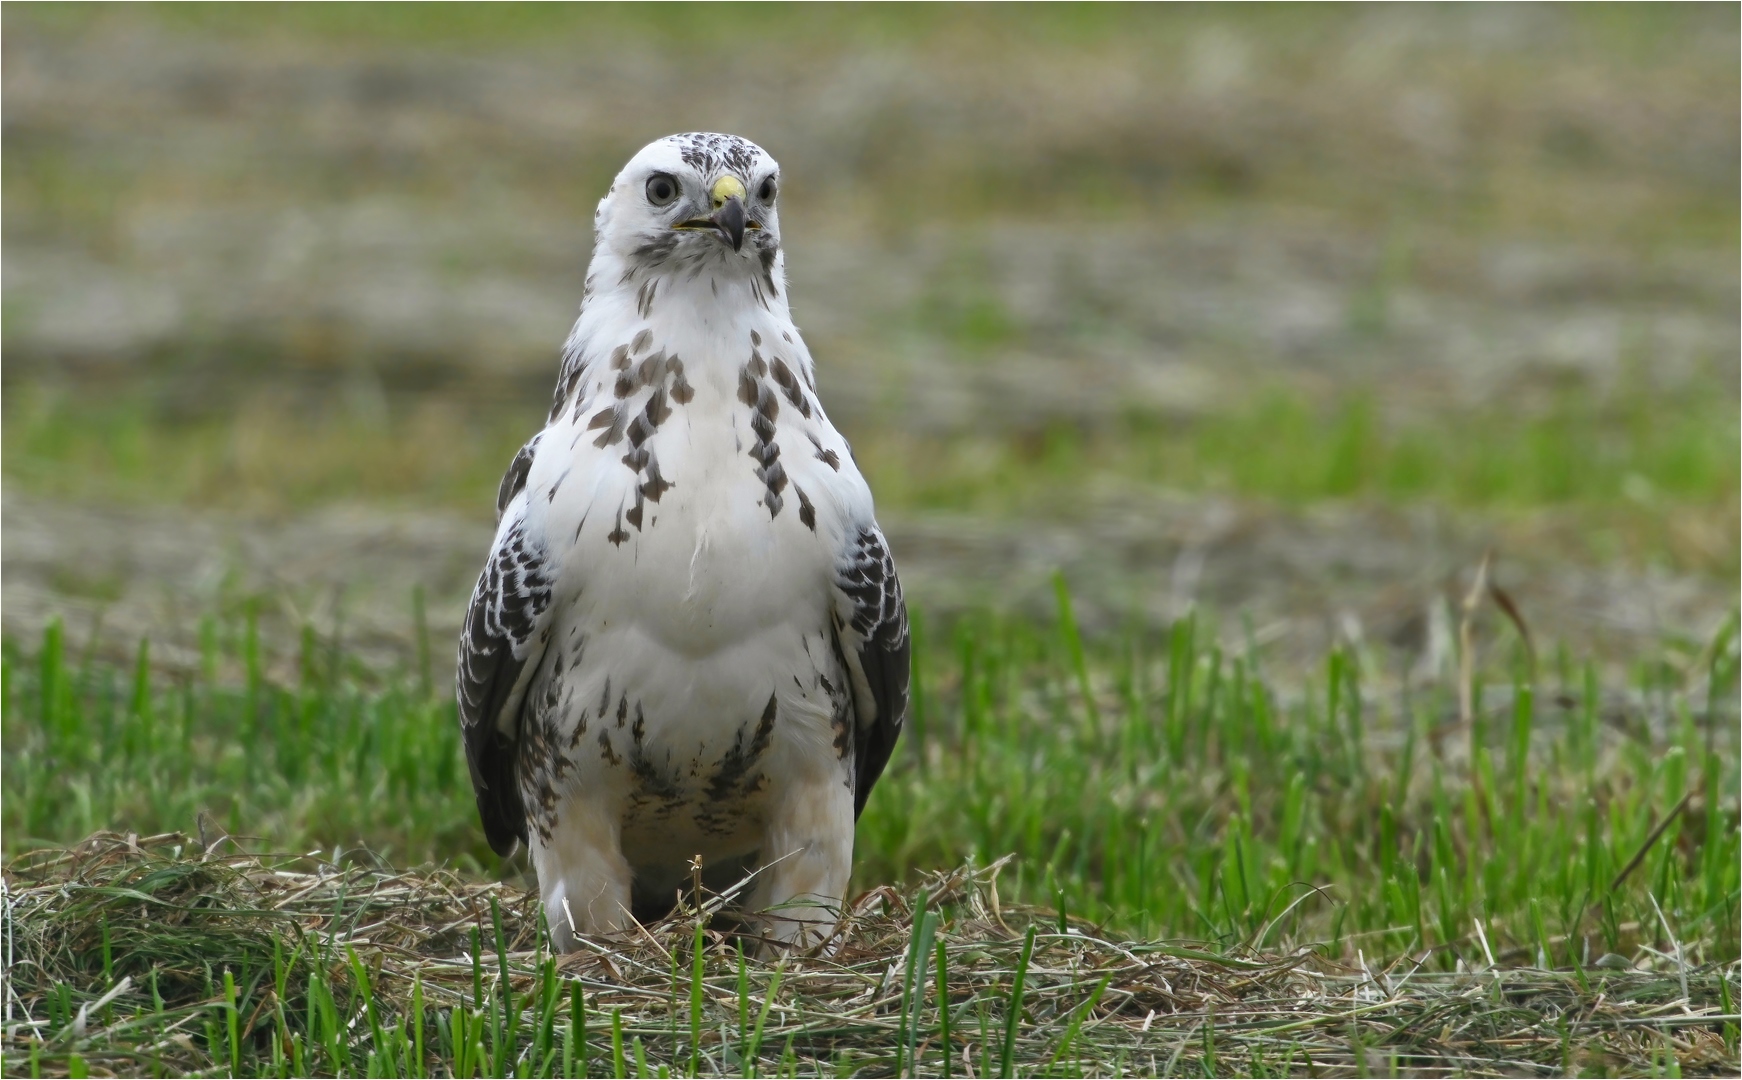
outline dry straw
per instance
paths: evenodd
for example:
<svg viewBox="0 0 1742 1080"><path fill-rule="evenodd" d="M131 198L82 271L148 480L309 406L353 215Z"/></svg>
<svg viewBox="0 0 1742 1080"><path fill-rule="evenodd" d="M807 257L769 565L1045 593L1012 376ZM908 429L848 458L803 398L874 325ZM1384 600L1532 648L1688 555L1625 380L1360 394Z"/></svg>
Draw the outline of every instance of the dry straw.
<svg viewBox="0 0 1742 1080"><path fill-rule="evenodd" d="M141 839L102 833L73 848L17 860L6 874L6 1075L836 1075L1389 1074L1466 1075L1737 1073L1734 968L1635 970L1487 970L1452 974L1332 964L1317 951L1219 953L1172 943L1117 941L1055 912L999 904L997 864L931 876L914 895L882 887L857 898L825 950L769 957L727 925L717 896L617 941L590 941L570 956L550 956L533 896L513 886L467 881L444 871L409 872L244 853L225 837L208 847L179 834Z"/></svg>

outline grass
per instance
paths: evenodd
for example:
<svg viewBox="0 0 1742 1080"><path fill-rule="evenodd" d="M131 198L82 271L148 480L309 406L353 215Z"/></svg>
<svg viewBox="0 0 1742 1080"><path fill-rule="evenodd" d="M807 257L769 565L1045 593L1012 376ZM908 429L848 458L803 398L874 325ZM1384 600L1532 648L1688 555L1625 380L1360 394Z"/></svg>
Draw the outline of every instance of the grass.
<svg viewBox="0 0 1742 1080"><path fill-rule="evenodd" d="M1331 963L1311 951L1214 953L1157 942L1116 944L1091 923L998 900L999 867L931 875L914 896L883 888L862 898L841 925L832 955L759 958L742 941L706 926L719 901L680 911L636 938L559 959L549 955L535 905L525 893L436 874L405 874L282 857L263 859L176 835L142 839L107 835L13 869L6 942L19 958L10 987L32 1018L7 1023L4 1048L11 1075L93 1074L459 1076L1246 1075L1410 1073L1416 1075L1687 1075L1735 1069L1734 973L1708 967L1655 971L1484 969L1444 974Z"/></svg>
<svg viewBox="0 0 1742 1080"><path fill-rule="evenodd" d="M1596 974L1643 966L1637 992L1658 1003L1683 974L1713 1011L1740 959L1736 620L1696 656L1673 653L1638 667L1632 684L1600 686L1597 671L1557 655L1535 670L1508 638L1472 646L1469 717L1462 720L1457 679L1380 693L1359 653L1331 654L1321 683L1287 693L1267 682L1259 650L1223 651L1205 625L1186 619L1163 633L1083 640L1061 583L1059 616L1051 626L985 616L921 631L918 692L906 741L859 824L858 887L925 884L924 870L990 864L1011 853L994 893L1037 930L1032 1029L996 997L1015 994L1020 944L948 908L924 945L913 939L805 969L844 983L824 993L788 983L795 1004L777 1017L796 1054L767 1044L769 1068L836 1074L889 1070L888 996L910 1021L925 989L868 986L903 955L949 945L949 991L977 1004L955 1011L956 1036L992 1055L1039 1072L1074 1016L1124 1017L1082 1065L1087 1072L1146 1070L1144 1053L1253 1072L1304 1068L1283 1042L1240 1042L1272 1021L1221 1027L1254 992L1270 1002L1306 955L1340 1001L1338 1055L1390 1052L1398 1031L1472 1017L1505 1028L1505 981L1470 981L1474 969L1531 969L1532 1027L1587 1023ZM248 617L208 621L202 670L168 678L153 673L145 646L133 672L70 656L58 626L32 651L4 650L4 835L10 853L99 831L229 833L357 871L359 893L392 889L372 867L444 862L471 875L497 868L478 837L450 704L430 693L428 672L365 673L307 633L292 677L277 677ZM170 1072L242 1054L244 1074L404 1068L411 987L442 997L447 1033L424 1048L457 1071L500 1072L530 1044L529 1075L554 1070L553 1010L568 1000L537 952L533 917L518 891L490 893L522 906L507 986L521 978L530 1015L465 994L464 925L477 925L479 886L442 885L474 897L469 913L430 914L416 942L391 945L399 917L335 893L333 871L303 879L335 917L308 934L289 928L295 911L242 898L273 875L213 856L181 857L135 856L125 841L92 884L83 855L51 873L13 865L14 906L39 895L41 916L15 916L13 934L60 935L21 999L43 1043L13 1027L11 1053L69 1071L81 1038L67 1026L122 976L114 957L128 955L132 1019L104 1029L120 1068L148 1068L147 1034ZM706 1043L705 1073L736 1071L713 990L698 999L707 1039L685 1034L690 925L672 925L636 955L670 960L669 1000L644 988L625 1021L644 1058L680 1073ZM1108 963L1183 947L1198 979L1233 980L1191 999L1149 1005L1223 1017L1145 1040L1126 1004L1084 1005ZM190 920L194 895L255 922L240 941L194 926L156 938L146 880L184 897L164 908ZM1371 1026L1344 1015L1366 1007L1357 972L1381 967L1422 981L1413 1019L1376 1008ZM248 996L252 1043L228 1034L224 966ZM154 967L195 985L147 1016L145 978ZM1498 1043L1452 1055L1465 1071L1512 1068ZM1068 960L1074 926L1098 940L1147 943L1139 953L1085 942L1095 962ZM383 964L397 972L391 1007L362 1002ZM1585 1031L1568 1028L1550 1056L1596 1054ZM625 957L586 991L630 993ZM1717 1059L1734 1067L1735 1031L1716 1022ZM728 946L712 937L705 969L727 978ZM326 975L286 990L284 963ZM1249 961L1281 982L1234 978ZM121 925L143 938L116 953Z"/></svg>
<svg viewBox="0 0 1742 1080"><path fill-rule="evenodd" d="M1625 536L1626 554L1734 577L1735 547L1697 540L1707 532L1734 536L1742 449L1732 392L1698 382L1671 392L1638 387L1603 397L1570 388L1506 415L1488 408L1389 418L1370 396L1355 391L1323 405L1279 386L1225 410L1184 420L1135 411L1096 426L1054 422L1034 430L966 432L933 438L875 422L855 438L855 452L886 514L937 510L1027 515L1069 512L1091 491L1137 486L1301 504L1324 499L1361 499L1505 513L1560 508ZM171 414L138 389L68 395L38 382L8 389L3 439L7 478L27 491L84 499L152 501L280 513L346 500L480 510L538 413L535 402L479 406L438 394L413 394L397 405L286 407L282 400L241 403L234 413Z"/></svg>

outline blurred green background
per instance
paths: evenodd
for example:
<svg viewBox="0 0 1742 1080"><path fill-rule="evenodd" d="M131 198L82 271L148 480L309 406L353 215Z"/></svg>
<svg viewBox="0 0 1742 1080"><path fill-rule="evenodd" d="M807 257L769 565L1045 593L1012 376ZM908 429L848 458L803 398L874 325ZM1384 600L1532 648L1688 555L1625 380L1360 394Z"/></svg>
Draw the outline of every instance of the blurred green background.
<svg viewBox="0 0 1742 1080"><path fill-rule="evenodd" d="M725 129L755 139L782 161L793 308L820 363L824 398L868 471L915 606L941 615L981 606L1051 609L1049 572L1063 567L1087 626L1167 622L1196 606L1287 661L1315 665L1336 641L1379 653L1388 669L1444 668L1449 615L1484 550L1536 633L1618 661L1709 636L1734 603L1738 579L1738 30L1734 6L1216 7L317 5L54 7L8 4L4 16L4 619L14 641L61 616L78 647L124 656L149 632L160 664L193 664L196 614L264 595L263 626L286 654L311 622L373 661L408 655L417 589L442 656L488 538L496 478L542 416L589 255L591 208L624 159L672 130Z"/></svg>

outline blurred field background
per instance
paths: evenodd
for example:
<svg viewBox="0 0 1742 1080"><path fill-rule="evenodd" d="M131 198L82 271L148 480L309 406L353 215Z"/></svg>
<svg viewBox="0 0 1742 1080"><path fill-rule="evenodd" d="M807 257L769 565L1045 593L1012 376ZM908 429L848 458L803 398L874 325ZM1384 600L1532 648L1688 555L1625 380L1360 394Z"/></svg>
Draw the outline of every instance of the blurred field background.
<svg viewBox="0 0 1742 1080"><path fill-rule="evenodd" d="M649 138L674 130L723 128L757 139L783 161L794 309L822 364L828 403L870 474L917 604L933 611L996 603L1050 610L1050 570L1065 567L1089 626L1172 620L1195 603L1249 619L1274 650L1309 663L1348 636L1420 653L1436 603L1491 545L1527 617L1571 642L1623 659L1671 634L1705 638L1734 602L1738 570L1736 29L1727 8L1225 9L219 7L9 8L5 14L5 627L16 637L73 612L82 636L99 608L122 655L149 629L166 661L193 649L185 608L266 589L287 632L347 607L353 642L390 654L408 640L411 588L423 585L443 649L472 579L503 463L540 419L590 249L590 211L615 169Z"/></svg>
<svg viewBox="0 0 1742 1080"><path fill-rule="evenodd" d="M793 310L817 358L824 399L870 479L921 629L921 711L860 832L862 885L1018 851L1007 896L1103 920L1124 934L1185 936L1227 947L1318 941L1333 957L1414 955L1444 969L1479 960L1470 920L1484 919L1502 962L1577 967L1614 952L1647 968L1671 952L1658 901L1731 1014L1737 904L1736 613L1739 568L1738 31L1734 6L1041 7L7 6L3 10L5 851L103 829L191 829L195 813L282 846L366 844L390 859L500 873L475 830L447 696L451 642L489 536L500 471L543 415L590 251L592 207L623 160L659 134L709 128L752 137L780 159ZM1485 552L1504 605L1463 601ZM1332 889L1267 926L1300 881ZM1713 1061L1734 1065L1733 1025Z"/></svg>

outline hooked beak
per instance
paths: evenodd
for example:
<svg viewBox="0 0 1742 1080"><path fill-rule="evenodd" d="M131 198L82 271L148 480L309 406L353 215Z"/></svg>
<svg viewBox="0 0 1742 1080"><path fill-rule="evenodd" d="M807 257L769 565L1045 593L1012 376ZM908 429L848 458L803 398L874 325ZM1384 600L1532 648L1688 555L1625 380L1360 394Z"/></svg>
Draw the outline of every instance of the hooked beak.
<svg viewBox="0 0 1742 1080"><path fill-rule="evenodd" d="M735 253L741 250L746 226L746 215L742 199L738 196L734 195L727 198L717 211L708 219L720 234L731 246Z"/></svg>
<svg viewBox="0 0 1742 1080"><path fill-rule="evenodd" d="M746 229L760 229L761 224L748 218L744 203L745 188L736 177L728 175L719 178L714 185L711 196L714 213L707 217L683 221L672 227L679 229L696 229L713 230L737 252L741 251Z"/></svg>

